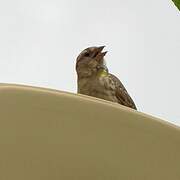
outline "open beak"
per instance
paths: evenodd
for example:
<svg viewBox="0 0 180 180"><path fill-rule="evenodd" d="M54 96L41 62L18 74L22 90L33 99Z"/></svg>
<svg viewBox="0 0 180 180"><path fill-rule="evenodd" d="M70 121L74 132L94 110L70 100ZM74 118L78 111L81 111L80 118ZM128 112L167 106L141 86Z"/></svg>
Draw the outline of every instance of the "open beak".
<svg viewBox="0 0 180 180"><path fill-rule="evenodd" d="M106 46L101 46L97 48L100 53L105 47Z"/></svg>
<svg viewBox="0 0 180 180"><path fill-rule="evenodd" d="M96 53L95 56L96 60L100 60L103 59L104 55L105 56L107 52L108 51L102 52L105 47L106 46L101 46L96 49Z"/></svg>

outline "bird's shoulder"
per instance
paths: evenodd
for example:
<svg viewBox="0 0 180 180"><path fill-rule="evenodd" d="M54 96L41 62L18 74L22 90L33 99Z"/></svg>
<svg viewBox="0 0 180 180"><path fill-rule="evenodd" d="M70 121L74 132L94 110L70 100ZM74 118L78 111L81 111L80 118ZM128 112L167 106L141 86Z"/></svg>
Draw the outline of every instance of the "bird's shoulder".
<svg viewBox="0 0 180 180"><path fill-rule="evenodd" d="M114 83L116 87L117 88L123 89L122 90L127 92L127 91L121 81L114 75L110 73L108 75L109 77Z"/></svg>
<svg viewBox="0 0 180 180"><path fill-rule="evenodd" d="M137 109L134 102L128 93L126 89L120 80L114 75L109 73L108 76L113 82L115 86L116 96L119 101L119 103L125 105L134 109Z"/></svg>

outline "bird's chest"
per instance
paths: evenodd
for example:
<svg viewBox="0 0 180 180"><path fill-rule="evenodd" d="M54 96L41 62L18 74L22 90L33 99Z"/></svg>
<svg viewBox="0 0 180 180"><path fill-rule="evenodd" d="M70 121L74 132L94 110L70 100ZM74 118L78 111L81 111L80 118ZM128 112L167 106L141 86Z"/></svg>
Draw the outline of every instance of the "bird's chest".
<svg viewBox="0 0 180 180"><path fill-rule="evenodd" d="M115 86L113 81L107 76L99 76L101 77L97 77L90 79L85 80L78 83L78 91L79 93L88 95L104 99L109 100L115 96Z"/></svg>

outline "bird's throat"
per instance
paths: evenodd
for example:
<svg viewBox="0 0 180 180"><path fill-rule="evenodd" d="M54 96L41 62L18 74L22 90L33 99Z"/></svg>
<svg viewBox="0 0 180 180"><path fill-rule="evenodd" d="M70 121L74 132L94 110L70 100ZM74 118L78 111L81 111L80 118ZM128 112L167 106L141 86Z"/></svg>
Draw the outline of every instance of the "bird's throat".
<svg viewBox="0 0 180 180"><path fill-rule="evenodd" d="M104 69L100 69L98 72L98 76L100 77L104 77L108 75L108 72Z"/></svg>

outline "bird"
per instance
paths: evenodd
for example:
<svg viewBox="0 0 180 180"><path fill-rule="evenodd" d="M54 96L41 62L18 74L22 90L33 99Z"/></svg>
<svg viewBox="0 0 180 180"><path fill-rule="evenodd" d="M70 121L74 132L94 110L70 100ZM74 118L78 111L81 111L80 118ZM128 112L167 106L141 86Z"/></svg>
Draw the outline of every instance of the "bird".
<svg viewBox="0 0 180 180"><path fill-rule="evenodd" d="M92 46L94 47L89 47L83 50L78 56L76 60L77 83L77 93L95 97L98 98L113 102L118 103L127 107L137 110L136 106L126 89L120 80L114 75L110 73L106 65L105 60L104 58L107 52L107 51L102 52L105 47L106 46Z"/></svg>

